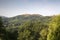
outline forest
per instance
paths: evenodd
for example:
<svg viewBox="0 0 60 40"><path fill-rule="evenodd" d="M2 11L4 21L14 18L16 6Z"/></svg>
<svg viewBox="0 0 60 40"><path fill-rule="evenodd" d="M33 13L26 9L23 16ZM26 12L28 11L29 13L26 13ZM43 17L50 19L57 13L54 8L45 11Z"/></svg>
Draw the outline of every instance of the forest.
<svg viewBox="0 0 60 40"><path fill-rule="evenodd" d="M11 17L9 18L10 17L0 16L0 40L60 40L60 15L46 16L39 15L35 14L36 15L20 15L13 17Z"/></svg>

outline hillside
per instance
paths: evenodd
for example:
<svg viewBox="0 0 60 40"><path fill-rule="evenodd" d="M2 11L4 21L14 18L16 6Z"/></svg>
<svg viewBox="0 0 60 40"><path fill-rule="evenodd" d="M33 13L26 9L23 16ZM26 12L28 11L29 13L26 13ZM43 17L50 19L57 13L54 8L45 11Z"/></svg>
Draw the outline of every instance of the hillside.
<svg viewBox="0 0 60 40"><path fill-rule="evenodd" d="M43 15L33 14L33 15L30 15L30 14L19 15L14 17L10 17L9 19L8 17L1 16L3 20L3 25L4 25L4 28L6 28L4 29L6 32L4 32L4 34L5 36L3 36L4 37L3 39L6 39L6 40L24 40L24 39L28 39L28 40L40 40L40 37L41 39L46 40L47 32L48 31L48 24L51 19L51 16L42 16ZM29 38L25 38L27 36L28 37L29 36ZM23 39L23 36L24 36L24 39ZM25 33L25 31L27 32ZM43 39L44 36L44 39ZM23 33L21 34L21 33ZM19 36L19 35L21 35ZM42 35L44 35L42 36ZM5 37L7 37L5 38ZM19 38L17 39L17 38ZM43 32L44 31L44 32ZM45 33L46 33L46 34ZM41 35L41 36L40 36ZM41 37L42 37L42 38ZM6 39L7 38L7 39ZM33 39L32 38L33 38Z"/></svg>
<svg viewBox="0 0 60 40"><path fill-rule="evenodd" d="M0 19L0 39L2 40L54 40L55 39L60 40L60 15L52 16L45 16L39 15L33 14L35 15L30 15L26 14L28 15L24 14L26 15L20 15L13 17L8 18L8 17L1 16ZM53 31L52 32L52 30L53 30ZM56 36L56 34L57 34L57 35ZM53 39L51 39L51 38L52 38Z"/></svg>
<svg viewBox="0 0 60 40"><path fill-rule="evenodd" d="M7 18L9 17L3 17L4 22L2 22L6 25L11 26L15 25L13 26L18 26L25 22L30 20L31 21L35 21L35 20L43 22L41 23L45 22L43 23L48 23L50 20L51 16L44 16L36 14L31 15L29 14L23 14L25 15L20 15L13 17Z"/></svg>

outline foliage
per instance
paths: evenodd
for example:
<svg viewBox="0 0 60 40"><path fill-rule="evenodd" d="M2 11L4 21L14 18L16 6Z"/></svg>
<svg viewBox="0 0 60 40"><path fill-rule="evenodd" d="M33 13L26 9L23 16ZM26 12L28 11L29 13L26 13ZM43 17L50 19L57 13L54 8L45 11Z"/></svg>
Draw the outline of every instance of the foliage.
<svg viewBox="0 0 60 40"><path fill-rule="evenodd" d="M50 23L49 28L49 32L47 38L47 40L60 40L59 36L60 38L60 15L56 16L53 17L51 22Z"/></svg>
<svg viewBox="0 0 60 40"><path fill-rule="evenodd" d="M41 16L41 15L19 15L19 16L11 17L11 18L3 17L3 19L0 17L0 36L2 34L4 35L2 37L0 37L0 40L60 40L60 15L56 15L56 16ZM2 22L2 21L4 21ZM3 23L3 22L5 22Z"/></svg>

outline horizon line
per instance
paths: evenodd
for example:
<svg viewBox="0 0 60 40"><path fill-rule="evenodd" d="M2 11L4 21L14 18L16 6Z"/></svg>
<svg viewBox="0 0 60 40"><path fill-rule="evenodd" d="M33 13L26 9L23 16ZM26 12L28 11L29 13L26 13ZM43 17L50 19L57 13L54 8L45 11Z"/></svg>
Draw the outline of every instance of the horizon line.
<svg viewBox="0 0 60 40"><path fill-rule="evenodd" d="M27 14L20 14L21 15L36 15L47 16L51 16L60 15L60 14L58 14L48 15L36 14L31 14L25 13ZM1 14L0 18L1 16L4 17L8 17L8 18L12 17L19 16L19 14L14 16L2 16Z"/></svg>

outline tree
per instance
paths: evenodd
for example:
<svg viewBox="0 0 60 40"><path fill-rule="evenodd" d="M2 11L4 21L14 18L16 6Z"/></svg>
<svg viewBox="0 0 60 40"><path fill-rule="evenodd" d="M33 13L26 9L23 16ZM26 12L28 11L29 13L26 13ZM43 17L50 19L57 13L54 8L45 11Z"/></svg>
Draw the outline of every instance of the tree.
<svg viewBox="0 0 60 40"><path fill-rule="evenodd" d="M52 19L52 20L49 25L49 30L48 28L49 32L47 36L47 40L60 40L60 15L56 15L58 16L54 16Z"/></svg>
<svg viewBox="0 0 60 40"><path fill-rule="evenodd" d="M40 36L39 40L46 40L48 31L47 28L43 28L45 29L42 29L40 33L41 37Z"/></svg>
<svg viewBox="0 0 60 40"><path fill-rule="evenodd" d="M2 17L0 17L0 39L3 40L4 40L4 36L6 31L5 30L4 25L3 27Z"/></svg>
<svg viewBox="0 0 60 40"><path fill-rule="evenodd" d="M40 36L39 31L40 33L40 24L41 26L40 22L36 21L28 21L26 22L22 25L21 25L19 29L19 33L18 36L19 34L18 40L38 40Z"/></svg>

